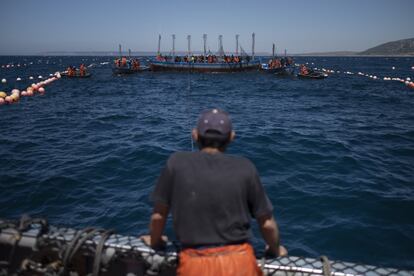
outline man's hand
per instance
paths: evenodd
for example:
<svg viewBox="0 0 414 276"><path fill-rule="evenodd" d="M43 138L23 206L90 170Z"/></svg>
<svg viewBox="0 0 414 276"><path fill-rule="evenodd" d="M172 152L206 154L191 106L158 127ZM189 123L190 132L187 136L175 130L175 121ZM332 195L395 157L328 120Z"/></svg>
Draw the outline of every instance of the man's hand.
<svg viewBox="0 0 414 276"><path fill-rule="evenodd" d="M151 240L151 236L149 235L144 235L140 236L140 239L147 245L154 248L155 249L160 249L165 248L166 244L168 241L168 237L163 235L161 238L161 239L157 245L153 246L152 247Z"/></svg>
<svg viewBox="0 0 414 276"><path fill-rule="evenodd" d="M267 245L266 244L265 255L267 255L273 257L280 257L288 255L288 251L287 250L284 246L280 245L276 253L275 250L271 250L269 246Z"/></svg>

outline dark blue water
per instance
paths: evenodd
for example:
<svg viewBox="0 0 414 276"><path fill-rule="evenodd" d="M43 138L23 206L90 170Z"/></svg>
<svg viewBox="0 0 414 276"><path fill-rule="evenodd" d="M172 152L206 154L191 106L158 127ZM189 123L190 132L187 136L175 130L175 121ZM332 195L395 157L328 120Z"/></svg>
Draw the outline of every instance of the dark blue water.
<svg viewBox="0 0 414 276"><path fill-rule="evenodd" d="M398 82L387 82L354 75L334 74L322 81L310 81L276 77L258 72L231 74L144 73L125 77L112 76L109 65L100 65L110 58L48 57L0 57L0 64L17 61L28 66L0 69L0 77L10 80L7 85L1 85L0 89L23 88L33 82L26 79L30 76L47 75L72 64L93 63L91 79L76 80L62 79L46 87L46 95L22 99L18 105L0 106L0 218L15 218L24 213L48 218L52 224L76 227L97 226L116 229L119 233L137 235L146 233L151 209L148 196L165 161L172 152L191 150L190 132L201 110L217 106L231 113L237 137L228 152L248 157L256 164L268 194L275 206L275 215L280 227L282 241L293 255L317 257L323 253L331 258L391 267L414 268L414 92ZM297 58L296 63L313 62L315 66L342 71L346 70L392 77L414 77L414 58ZM257 250L262 250L264 244L257 238L254 243ZM17 76L24 79L20 82L14 82Z"/></svg>

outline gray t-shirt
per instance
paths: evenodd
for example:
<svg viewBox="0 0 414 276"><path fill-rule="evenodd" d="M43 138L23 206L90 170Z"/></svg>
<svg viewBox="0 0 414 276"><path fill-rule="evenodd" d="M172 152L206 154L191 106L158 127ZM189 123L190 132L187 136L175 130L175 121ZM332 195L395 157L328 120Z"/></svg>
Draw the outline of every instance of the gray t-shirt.
<svg viewBox="0 0 414 276"><path fill-rule="evenodd" d="M222 153L210 154L202 152L178 152L171 155L167 162L166 166L162 171L152 195L152 200L169 206L172 214L174 230L178 239L184 246L189 247L230 244L247 241L251 233L250 226L251 217L258 217L269 214L273 211L273 207L266 195L255 167L248 159L224 154Z"/></svg>

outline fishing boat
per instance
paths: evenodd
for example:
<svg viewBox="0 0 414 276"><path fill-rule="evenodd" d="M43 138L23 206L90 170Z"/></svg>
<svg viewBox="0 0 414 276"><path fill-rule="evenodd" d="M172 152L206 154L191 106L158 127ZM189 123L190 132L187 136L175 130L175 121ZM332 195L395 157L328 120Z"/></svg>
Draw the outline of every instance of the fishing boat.
<svg viewBox="0 0 414 276"><path fill-rule="evenodd" d="M236 63L225 62L221 61L214 63L188 62L182 62L160 61L151 61L150 65L151 71L179 71L202 72L237 72L251 70L258 70L260 67L260 63L257 59L257 61L244 61Z"/></svg>
<svg viewBox="0 0 414 276"><path fill-rule="evenodd" d="M130 49L128 50L129 54L128 53L128 58L122 55L122 49L120 44L119 47L119 58L115 60L112 66L112 70L113 74L118 75L132 74L140 72L149 70L149 66L142 66L139 61L140 60L131 58L131 51Z"/></svg>
<svg viewBox="0 0 414 276"><path fill-rule="evenodd" d="M191 36L187 36L188 42L188 51L186 56L175 56L175 35L172 35L173 41L172 51L170 55L164 56L161 54L160 49L161 36L159 36L158 45L158 50L156 58L150 61L150 69L153 71L175 71L198 72L236 72L254 70L260 69L260 61L254 58L254 32L252 35L253 40L252 47L252 54L250 57L240 46L241 52L240 56L239 54L238 35L236 35L236 52L230 55L226 55L223 48L222 35L219 36L219 49L216 54L212 54L209 50L208 54L206 48L207 35L203 34L204 44L204 53L201 55L194 55L191 51Z"/></svg>
<svg viewBox="0 0 414 276"><path fill-rule="evenodd" d="M272 53L272 58L267 62L269 63L262 63L260 69L264 72L271 74L274 74L280 76L290 76L294 74L293 59L289 57L287 57L286 50L285 51L285 56L281 58L278 58L275 54L275 44L273 44Z"/></svg>
<svg viewBox="0 0 414 276"><path fill-rule="evenodd" d="M324 73L316 71L313 71L307 74L300 74L302 73L297 74L297 77L303 79L324 79L328 77L328 75Z"/></svg>
<svg viewBox="0 0 414 276"><path fill-rule="evenodd" d="M88 227L81 230L50 225L45 219L24 216L19 220L8 220L0 219L0 275L102 275L106 276L119 275L156 275L175 276L179 256L178 251L180 246L176 243L168 242L164 249L157 251L147 246L142 240L135 236L126 236L114 233L114 231ZM414 271L394 268L387 268L341 261L331 261L325 255L318 258L311 258L292 256L285 256L276 258L258 258L257 263L258 267L267 275L314 276L318 275L347 276L367 275L374 276L387 276L394 275L405 276L414 275Z"/></svg>
<svg viewBox="0 0 414 276"><path fill-rule="evenodd" d="M66 72L62 72L61 75L62 77L71 78L87 78L91 77L92 74L87 72L88 73L86 73L82 75L80 74L78 70L77 71L75 75L71 75Z"/></svg>

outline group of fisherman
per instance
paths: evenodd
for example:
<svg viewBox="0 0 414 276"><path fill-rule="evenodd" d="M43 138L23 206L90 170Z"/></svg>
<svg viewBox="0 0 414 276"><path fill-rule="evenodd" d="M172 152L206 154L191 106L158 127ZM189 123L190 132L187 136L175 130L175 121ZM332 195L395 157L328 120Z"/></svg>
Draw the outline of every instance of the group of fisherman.
<svg viewBox="0 0 414 276"><path fill-rule="evenodd" d="M268 65L270 69L281 68L287 66L289 66L293 64L293 59L290 57L285 57L283 58L273 58L268 61Z"/></svg>
<svg viewBox="0 0 414 276"><path fill-rule="evenodd" d="M232 55L225 55L221 57L219 57L215 55L200 55L182 56L184 57L178 56L173 57L171 56L164 56L160 54L156 57L157 62L158 61L165 62L171 61L175 62L198 63L217 63L221 62L230 63L239 63L243 61L249 62L250 61L250 57L248 56L244 57L237 55L236 56Z"/></svg>
<svg viewBox="0 0 414 276"><path fill-rule="evenodd" d="M307 75L311 73L313 71L306 66L307 65L301 64L299 68L301 76L302 75Z"/></svg>
<svg viewBox="0 0 414 276"><path fill-rule="evenodd" d="M67 69L67 75L70 76L76 76L78 71L75 66L69 66ZM82 63L79 67L79 76L85 76L86 74L86 66L83 64Z"/></svg>
<svg viewBox="0 0 414 276"><path fill-rule="evenodd" d="M125 57L121 57L123 58L119 58L114 61L116 67L123 68L131 68L135 70L138 70L140 67L140 61L137 59L128 59Z"/></svg>

